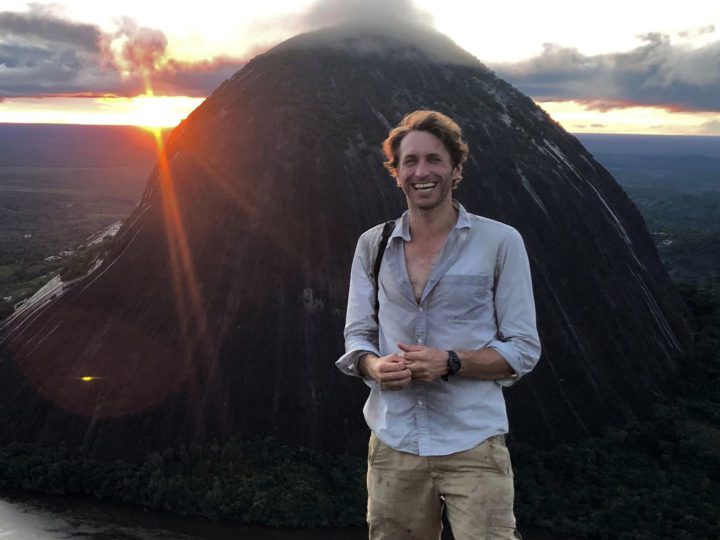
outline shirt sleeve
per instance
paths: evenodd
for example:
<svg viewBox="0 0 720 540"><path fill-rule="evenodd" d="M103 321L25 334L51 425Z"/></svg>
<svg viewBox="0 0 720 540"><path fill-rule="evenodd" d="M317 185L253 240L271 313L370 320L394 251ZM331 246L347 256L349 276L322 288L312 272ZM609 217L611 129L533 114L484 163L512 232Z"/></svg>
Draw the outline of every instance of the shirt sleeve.
<svg viewBox="0 0 720 540"><path fill-rule="evenodd" d="M496 381L502 386L509 386L533 369L540 357L541 348L536 326L536 314L528 256L521 235L513 228L500 247L496 264L495 301L495 309L498 328L498 338L489 343L488 347L496 350L510 364L516 375L512 378Z"/></svg>
<svg viewBox="0 0 720 540"><path fill-rule="evenodd" d="M335 364L340 371L348 375L360 376L357 367L357 362L362 355L370 352L380 356L378 341L378 326L375 309L375 284L371 278L369 269L372 243L370 234L364 234L358 241L352 263L345 328L344 332L346 353L337 360Z"/></svg>

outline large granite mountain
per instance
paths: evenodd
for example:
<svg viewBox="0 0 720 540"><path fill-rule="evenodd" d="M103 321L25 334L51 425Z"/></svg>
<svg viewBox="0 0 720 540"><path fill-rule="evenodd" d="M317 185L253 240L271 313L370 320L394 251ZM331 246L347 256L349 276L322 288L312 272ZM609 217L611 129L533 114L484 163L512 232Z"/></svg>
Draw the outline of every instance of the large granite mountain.
<svg viewBox="0 0 720 540"><path fill-rule="evenodd" d="M457 197L470 211L509 223L522 232L531 258L544 354L536 371L507 392L514 438L538 444L574 438L643 413L671 377L689 341L682 302L672 288L639 212L616 182L582 145L531 101L445 37L425 29L409 27L400 32L337 28L298 36L253 59L215 91L171 136L137 208L125 223L100 266L87 277L64 288L11 319L0 332L0 440L84 443L97 455L115 455L231 436L274 435L288 442L337 451L362 451L366 434L360 411L367 390L360 381L340 375L332 365L343 349L342 335L350 262L360 232L403 211L405 202L382 166L379 143L406 111L433 107L459 120L472 150Z"/></svg>

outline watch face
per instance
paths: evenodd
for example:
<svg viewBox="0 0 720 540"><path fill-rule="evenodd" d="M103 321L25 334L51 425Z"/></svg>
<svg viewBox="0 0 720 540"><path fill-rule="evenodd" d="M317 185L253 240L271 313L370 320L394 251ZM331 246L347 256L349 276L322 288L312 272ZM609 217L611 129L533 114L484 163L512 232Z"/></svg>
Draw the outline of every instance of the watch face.
<svg viewBox="0 0 720 540"><path fill-rule="evenodd" d="M448 368L448 374L451 375L456 374L459 370L461 366L461 363L457 355L454 351L449 351Z"/></svg>

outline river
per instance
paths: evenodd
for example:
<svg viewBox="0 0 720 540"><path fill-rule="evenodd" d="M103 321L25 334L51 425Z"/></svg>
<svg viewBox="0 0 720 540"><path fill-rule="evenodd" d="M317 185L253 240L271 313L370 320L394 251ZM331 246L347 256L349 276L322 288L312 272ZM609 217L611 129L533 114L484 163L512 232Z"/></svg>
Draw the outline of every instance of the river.
<svg viewBox="0 0 720 540"><path fill-rule="evenodd" d="M0 540L70 540L74 539L103 540L246 540L337 539L358 540L367 538L367 532L363 529L283 530L215 523L199 518L188 518L121 505L77 497L36 495L12 490L1 489L0 494Z"/></svg>
<svg viewBox="0 0 720 540"><path fill-rule="evenodd" d="M199 540L367 540L367 528L341 529L312 529L292 530L274 529L210 522L202 518L183 517L155 511L145 511L137 507L100 501L82 497L40 495L2 488L0 492L0 540ZM576 537L554 534L542 529L521 527L524 540L583 540ZM452 535L445 532L442 540L452 540Z"/></svg>

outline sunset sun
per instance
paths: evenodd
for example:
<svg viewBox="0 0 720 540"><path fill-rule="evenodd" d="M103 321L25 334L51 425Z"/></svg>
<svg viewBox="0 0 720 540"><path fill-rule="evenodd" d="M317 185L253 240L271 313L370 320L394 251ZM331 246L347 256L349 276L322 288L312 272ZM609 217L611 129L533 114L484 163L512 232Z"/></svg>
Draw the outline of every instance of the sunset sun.
<svg viewBox="0 0 720 540"><path fill-rule="evenodd" d="M181 96L153 96L148 94L122 100L123 113L118 116L118 120L124 120L118 123L129 125L134 125L150 129L159 128L174 127L202 102L202 98L193 98ZM109 106L115 108L117 99L104 98L103 101Z"/></svg>

